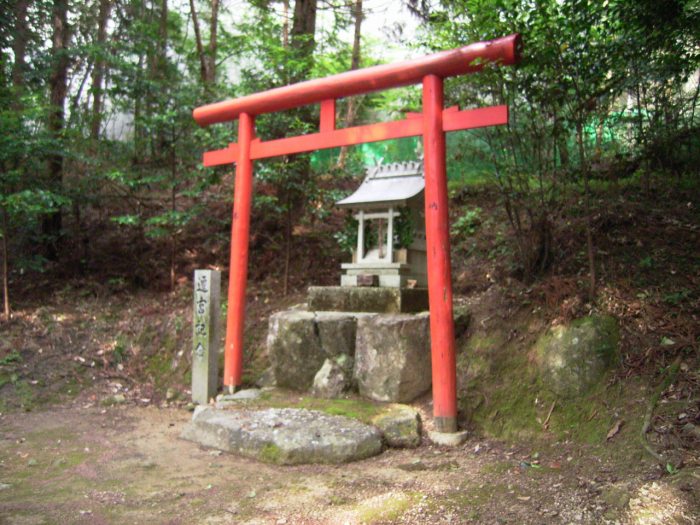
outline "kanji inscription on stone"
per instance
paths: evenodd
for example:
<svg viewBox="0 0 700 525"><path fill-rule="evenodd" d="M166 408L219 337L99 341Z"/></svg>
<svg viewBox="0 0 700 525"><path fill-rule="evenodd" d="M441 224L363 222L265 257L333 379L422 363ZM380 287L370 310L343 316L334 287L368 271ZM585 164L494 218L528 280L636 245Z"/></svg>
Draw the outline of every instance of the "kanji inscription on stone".
<svg viewBox="0 0 700 525"><path fill-rule="evenodd" d="M196 270L194 277L193 334L192 377L192 401L201 404L205 404L216 395L218 383L219 325L220 299L220 272L215 270Z"/></svg>

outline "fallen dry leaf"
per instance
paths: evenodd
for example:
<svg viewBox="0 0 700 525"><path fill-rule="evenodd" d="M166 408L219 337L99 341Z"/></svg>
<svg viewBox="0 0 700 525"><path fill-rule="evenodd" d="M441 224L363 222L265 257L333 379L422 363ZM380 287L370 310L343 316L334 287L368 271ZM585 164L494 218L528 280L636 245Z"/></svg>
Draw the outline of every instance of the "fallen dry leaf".
<svg viewBox="0 0 700 525"><path fill-rule="evenodd" d="M621 428L624 423L624 420L618 420L609 431L607 434L607 436L606 440L609 440L615 436L619 432Z"/></svg>

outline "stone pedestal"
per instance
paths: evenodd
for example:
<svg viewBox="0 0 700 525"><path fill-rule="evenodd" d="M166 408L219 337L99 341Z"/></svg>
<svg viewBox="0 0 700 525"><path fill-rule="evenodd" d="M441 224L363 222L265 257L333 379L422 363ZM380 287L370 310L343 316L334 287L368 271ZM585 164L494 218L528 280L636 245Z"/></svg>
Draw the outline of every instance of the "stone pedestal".
<svg viewBox="0 0 700 525"><path fill-rule="evenodd" d="M431 364L429 312L414 315L406 314L369 316L358 320L355 354L354 376L357 382L360 395L376 401L409 402L429 390L431 385Z"/></svg>
<svg viewBox="0 0 700 525"><path fill-rule="evenodd" d="M429 323L429 314L380 314L349 312L326 312L292 310L276 313L271 317L268 335L268 349L272 365L271 369L277 386L299 390L309 390L312 386L320 371L336 362L344 362L342 369L352 371L352 376L346 384L347 388L357 384L361 395L377 401L407 402L426 392L431 386L431 369Z"/></svg>
<svg viewBox="0 0 700 525"><path fill-rule="evenodd" d="M326 360L344 355L350 359L354 359L357 315L334 312L315 312L299 310L276 312L270 319L268 333L267 344L276 386L306 391L312 387L315 376Z"/></svg>
<svg viewBox="0 0 700 525"><path fill-rule="evenodd" d="M423 288L407 289L408 288L359 287L329 286L327 287L309 287L308 292L308 308L312 311L368 312L377 313L410 313L427 311L429 309L427 289Z"/></svg>

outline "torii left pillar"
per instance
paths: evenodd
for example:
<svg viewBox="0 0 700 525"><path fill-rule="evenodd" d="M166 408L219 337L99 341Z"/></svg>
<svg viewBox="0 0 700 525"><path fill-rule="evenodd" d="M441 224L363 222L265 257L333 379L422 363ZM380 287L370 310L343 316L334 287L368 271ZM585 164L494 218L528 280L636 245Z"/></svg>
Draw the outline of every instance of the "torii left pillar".
<svg viewBox="0 0 700 525"><path fill-rule="evenodd" d="M239 154L236 166L231 242L227 324L225 346L225 356L232 356L224 361L224 384L232 392L236 385L241 385L242 373L243 343L243 332L245 316L245 302L249 244L249 238L252 191L253 165L250 154L250 145L255 133L255 118L247 113L240 113L238 127L238 148Z"/></svg>

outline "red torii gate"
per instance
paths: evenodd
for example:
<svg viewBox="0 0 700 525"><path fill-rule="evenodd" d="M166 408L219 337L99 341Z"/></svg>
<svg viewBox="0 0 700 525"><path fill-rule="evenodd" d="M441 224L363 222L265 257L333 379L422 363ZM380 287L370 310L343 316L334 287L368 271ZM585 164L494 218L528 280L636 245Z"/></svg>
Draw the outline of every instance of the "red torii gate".
<svg viewBox="0 0 700 525"><path fill-rule="evenodd" d="M443 109L443 78L476 72L489 63L512 65L520 59L521 37L516 34L509 36L394 64L376 66L303 82L197 108L193 112L194 120L202 126L238 119L238 143L231 143L227 148L204 153L204 166L236 163L224 373L224 385L232 389L241 384L245 301L252 188L253 160L316 150L419 135L423 135L425 184L425 216L430 317L432 374L435 428L442 432L455 432L457 428L456 376L445 150L445 132L486 126L508 124L508 106L499 106L460 111L455 107ZM423 85L423 113L410 114L403 120L339 129L335 127L335 102L339 98L419 83ZM255 137L255 116L294 108L320 102L320 124L318 133L267 141Z"/></svg>

